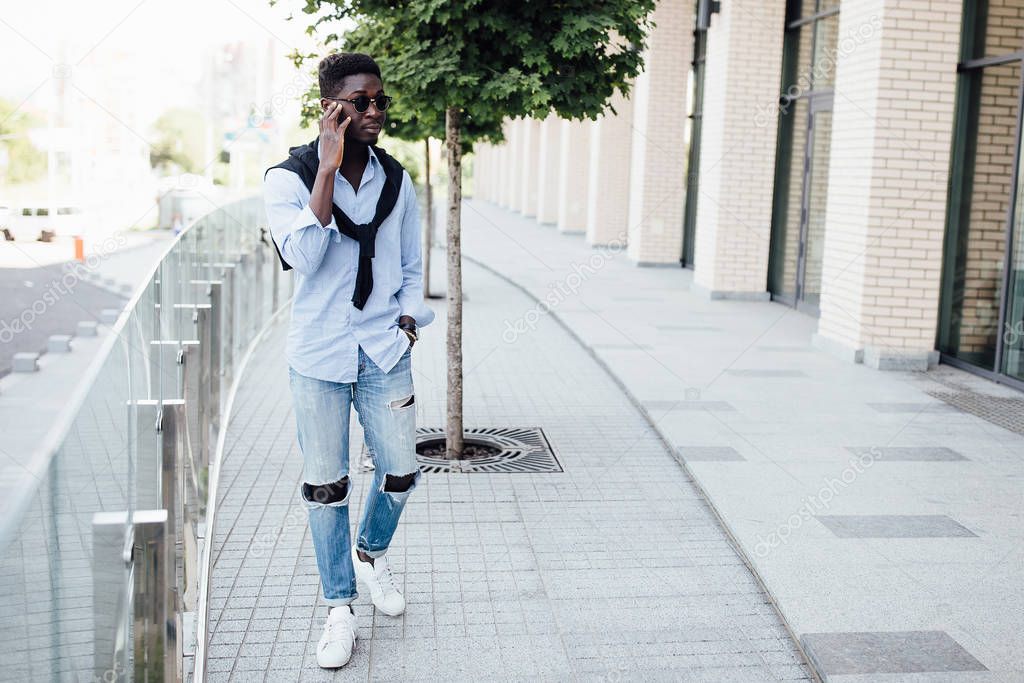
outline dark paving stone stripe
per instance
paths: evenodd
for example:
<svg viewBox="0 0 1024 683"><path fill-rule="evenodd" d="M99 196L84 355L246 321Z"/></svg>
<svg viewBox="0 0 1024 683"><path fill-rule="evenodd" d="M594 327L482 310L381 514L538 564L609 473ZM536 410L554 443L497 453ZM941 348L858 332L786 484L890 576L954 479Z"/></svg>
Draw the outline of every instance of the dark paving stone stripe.
<svg viewBox="0 0 1024 683"><path fill-rule="evenodd" d="M882 413L900 414L937 413L960 413L961 411L955 407L944 403L891 402L869 402L867 405L876 411Z"/></svg>
<svg viewBox="0 0 1024 683"><path fill-rule="evenodd" d="M815 517L838 538L934 538L977 537L974 533L946 515L824 515Z"/></svg>
<svg viewBox="0 0 1024 683"><path fill-rule="evenodd" d="M988 669L944 631L904 631L900 632L841 632L804 634L801 639L806 651L820 672L827 676L873 674L944 673L951 672L984 671Z"/></svg>
<svg viewBox="0 0 1024 683"><path fill-rule="evenodd" d="M969 459L953 449L945 447L889 447L873 446L871 447L846 447L846 450L859 457L869 457L876 461L963 461Z"/></svg>

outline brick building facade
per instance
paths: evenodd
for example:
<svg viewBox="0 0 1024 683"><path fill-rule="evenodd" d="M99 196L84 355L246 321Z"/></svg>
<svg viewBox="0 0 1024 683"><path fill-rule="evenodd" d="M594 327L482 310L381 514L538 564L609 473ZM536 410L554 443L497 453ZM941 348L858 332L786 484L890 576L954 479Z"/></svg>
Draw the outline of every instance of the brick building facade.
<svg viewBox="0 0 1024 683"><path fill-rule="evenodd" d="M504 145L477 145L477 195L570 232L581 232L590 245L622 242L635 265L692 268L694 290L712 298L770 299L818 319L813 343L842 357L881 369L925 369L942 360L1024 389L1024 213L1019 196L1024 3L1017 0L726 0L711 14L708 0L662 0L656 8L643 71L627 99L616 94L615 109L593 121L509 121Z"/></svg>

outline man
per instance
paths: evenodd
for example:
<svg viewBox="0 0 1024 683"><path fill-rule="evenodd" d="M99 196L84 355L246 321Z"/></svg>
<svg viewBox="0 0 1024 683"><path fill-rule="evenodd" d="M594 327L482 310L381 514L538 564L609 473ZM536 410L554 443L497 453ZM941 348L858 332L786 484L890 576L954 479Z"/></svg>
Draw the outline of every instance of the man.
<svg viewBox="0 0 1024 683"><path fill-rule="evenodd" d="M349 662L357 635L352 603L357 597L357 581L368 590L376 610L395 617L405 611L405 598L397 588L385 555L408 497L420 479L415 450L415 409L410 352L417 337L417 325L426 326L435 318L423 297L418 206L410 175L376 144L391 100L384 92L379 67L367 54L342 53L326 56L318 65L322 114L317 141L292 149L288 160L266 171L264 189L269 229L284 268L295 270L295 289L287 347L291 391L304 467L299 493L308 509L310 527L328 614L317 649L317 662L323 668L338 668ZM350 544L349 418L353 403L376 467L354 543Z"/></svg>

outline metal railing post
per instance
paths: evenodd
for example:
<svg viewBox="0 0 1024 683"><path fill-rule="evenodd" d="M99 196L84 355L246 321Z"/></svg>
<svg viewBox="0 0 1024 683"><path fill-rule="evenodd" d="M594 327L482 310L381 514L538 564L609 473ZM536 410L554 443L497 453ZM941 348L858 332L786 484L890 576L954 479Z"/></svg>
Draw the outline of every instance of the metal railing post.
<svg viewBox="0 0 1024 683"><path fill-rule="evenodd" d="M208 328L201 320L199 324L200 343L208 348L209 352L211 423L215 431L219 428L222 408L221 403L221 387L224 375L223 362L224 355L223 346L223 328L224 314L223 310L224 288L223 282L219 280L192 280L191 285L205 287L209 298ZM208 344L204 340L203 336L204 331L208 331Z"/></svg>
<svg viewBox="0 0 1024 683"><path fill-rule="evenodd" d="M193 459L203 467L209 466L211 446L210 436L211 414L211 367L210 316L211 308L209 304L179 304L179 308L190 310L194 328L190 332L196 335L196 339L183 341L184 355L184 390L182 396L185 400L189 417L189 429L190 441L193 445Z"/></svg>
<svg viewBox="0 0 1024 683"><path fill-rule="evenodd" d="M180 630L180 619L175 604L175 549L172 533L169 528L171 516L166 509L136 511L133 515L134 539L133 545L134 601L134 668L132 680L138 683L177 683L182 680Z"/></svg>
<svg viewBox="0 0 1024 683"><path fill-rule="evenodd" d="M150 657L155 656L151 648L159 647L160 657L164 656L181 676L182 645L178 636L182 616L177 590L187 576L194 576L195 570L190 571L185 568L189 563L184 554L189 545L179 539L178 530L183 529L185 516L180 504L178 491L182 490L185 413L185 402L180 399L145 399L134 402L139 433L138 462L136 470L137 509L164 513L159 526L159 533L151 529L152 538L141 537L136 523L136 632L136 680L159 680L150 661L140 672L139 647L143 648ZM156 619L159 611L169 622L166 627L167 639L160 641L162 631L156 631L152 625L161 621L146 622L148 631L140 631L140 620ZM168 564L169 576L162 575L164 570L142 569L153 575L139 577L139 557L146 563ZM152 581L166 581L170 598L169 607L163 605L165 589L161 585L158 591ZM182 568L179 573L177 544L183 542ZM168 547L155 550L147 545L158 542ZM139 604L139 600L157 600L162 604ZM141 673L149 678L138 678Z"/></svg>
<svg viewBox="0 0 1024 683"><path fill-rule="evenodd" d="M235 332L237 321L237 285L235 269L235 264L217 264L222 267L221 278L223 283L223 293L221 299L221 308L223 319L221 331L222 335L221 342L222 355L221 366L223 382L228 385L233 381L235 365Z"/></svg>
<svg viewBox="0 0 1024 683"><path fill-rule="evenodd" d="M129 680L129 655L126 647L129 637L132 615L128 612L131 602L130 587L132 572L132 559L133 527L129 525L129 513L125 511L94 513L92 520L93 642L93 680L105 683L116 683Z"/></svg>

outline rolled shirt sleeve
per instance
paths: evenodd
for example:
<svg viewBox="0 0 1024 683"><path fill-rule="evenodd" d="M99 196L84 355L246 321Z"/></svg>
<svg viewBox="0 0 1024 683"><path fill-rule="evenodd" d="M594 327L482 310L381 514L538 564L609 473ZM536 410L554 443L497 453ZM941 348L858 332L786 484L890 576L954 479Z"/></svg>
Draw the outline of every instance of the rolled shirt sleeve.
<svg viewBox="0 0 1024 683"><path fill-rule="evenodd" d="M264 181L264 197L266 213L270 232L283 258L294 270L303 275L310 275L320 266L331 239L340 236L333 215L328 225L322 225L309 205L310 194L296 174L285 169L274 168L268 171Z"/></svg>
<svg viewBox="0 0 1024 683"><path fill-rule="evenodd" d="M401 227L401 262L403 277L402 285L396 295L400 309L400 315L407 315L414 318L418 327L429 325L435 319L435 312L424 302L422 249L421 244L422 232L417 197L408 172L403 172L403 185L405 189L405 203Z"/></svg>

